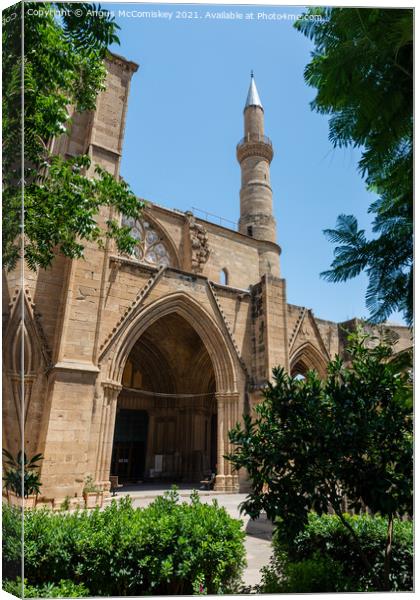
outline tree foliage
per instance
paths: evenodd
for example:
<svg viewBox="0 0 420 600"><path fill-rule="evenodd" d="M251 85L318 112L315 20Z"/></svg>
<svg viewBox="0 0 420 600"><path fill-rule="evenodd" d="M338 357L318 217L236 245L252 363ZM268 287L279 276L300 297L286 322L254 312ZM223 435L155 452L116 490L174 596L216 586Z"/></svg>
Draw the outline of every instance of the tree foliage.
<svg viewBox="0 0 420 600"><path fill-rule="evenodd" d="M99 241L107 237L115 238L119 251L130 251L135 243L127 228L121 228L115 219L110 219L103 231L97 220L100 205L107 205L128 216L137 216L142 206L125 182L116 180L99 167L95 167L95 180L87 176L91 160L86 156L76 156L68 161L51 154L51 140L71 130L70 106L79 111L94 110L97 96L104 87L106 72L104 62L108 46L118 41L117 32L118 26L108 11L103 11L101 7L85 3L24 3L20 6L9 7L4 13L3 44L3 217L3 265L12 270L22 252L30 268L48 267L57 251L71 258L82 257L86 242ZM21 38L22 18L24 37L24 55L21 54ZM54 16L54 9L60 9L61 18Z"/></svg>
<svg viewBox="0 0 420 600"><path fill-rule="evenodd" d="M7 449L3 449L4 475L3 479L5 488L14 492L17 496L26 498L30 495L34 494L38 495L40 493L41 483L39 472L40 466L39 462L43 460L43 455L39 453L30 458L20 450L15 458Z"/></svg>
<svg viewBox="0 0 420 600"><path fill-rule="evenodd" d="M349 524L343 519L343 502L348 499L350 508L359 511L363 502L374 512L386 516L391 524L389 550L392 543L392 521L398 515L412 512L412 394L409 371L401 369L399 362L392 360L392 346L387 340L380 340L377 346L372 348L366 335L358 332L349 336L349 352L352 362L351 367L346 367L339 356L329 363L328 374L325 382L313 371L302 381L291 378L281 368L273 369L274 382L268 384L261 404L256 407L256 419L246 416L244 426L238 425L230 433L230 440L237 447L229 457L236 469L245 468L249 475L253 489L241 507L254 519L263 511L274 521L280 517L284 522L283 526L291 538L303 529L312 510L321 515L333 509L349 530ZM353 530L351 534L358 551L363 552Z"/></svg>
<svg viewBox="0 0 420 600"><path fill-rule="evenodd" d="M336 515L318 515L311 513L305 528L292 539L283 534L282 523L278 524L273 540L273 556L269 565L263 568L261 584L254 590L258 593L351 592L365 592L378 590L375 579L362 562L359 554L355 549L348 530ZM412 591L413 585L413 522L408 520L396 520L394 533L390 585L391 591ZM388 525L385 517L364 515L345 515L345 519L356 533L362 548L375 572L383 574L383 550L386 542Z"/></svg>
<svg viewBox="0 0 420 600"><path fill-rule="evenodd" d="M340 215L335 229L326 229L327 238L337 245L331 269L321 274L330 282L346 281L366 270L369 281L366 297L366 303L373 321L378 322L385 320L393 311L402 311L407 321L412 322L413 246L413 14L412 9L346 8L312 8L307 11L306 16L317 14L323 16L322 20L299 20L295 27L313 41L315 47L304 74L306 82L317 89L317 94L311 105L314 110L330 116L330 139L335 147L351 146L361 148L363 153L358 167L370 190L378 196L368 208L373 218L373 239L368 239L364 230L360 230L354 215Z"/></svg>

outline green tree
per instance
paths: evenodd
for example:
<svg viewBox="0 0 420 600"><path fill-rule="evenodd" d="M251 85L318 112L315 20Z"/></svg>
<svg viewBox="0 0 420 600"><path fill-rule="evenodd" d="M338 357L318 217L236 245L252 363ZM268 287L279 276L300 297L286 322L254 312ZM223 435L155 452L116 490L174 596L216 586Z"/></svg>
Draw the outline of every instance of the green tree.
<svg viewBox="0 0 420 600"><path fill-rule="evenodd" d="M102 245L106 238L115 238L119 251L130 252L135 243L127 227L120 227L115 217L109 218L104 229L98 225L97 216L101 205L112 207L114 216L118 213L137 217L143 205L134 195L124 181L115 179L99 166L94 167L96 178L86 176L91 162L87 155L76 156L69 160L50 154L51 140L71 130L70 105L78 111L94 110L97 94L103 89L106 73L104 61L109 44L118 42L117 32L118 26L108 11L103 11L101 7L85 3L24 3L7 8L3 14L3 257L3 265L11 270L23 253L30 268L49 267L57 251L71 258L81 257L86 243L94 241ZM61 11L61 18L54 15L54 8ZM22 21L24 37L24 55L22 52Z"/></svg>
<svg viewBox="0 0 420 600"><path fill-rule="evenodd" d="M403 368L398 360L392 360L392 344L382 339L374 349L367 336L359 332L349 336L349 349L352 365L346 368L339 356L329 363L328 375L325 382L313 371L302 381L291 378L280 368L274 369L274 383L269 383L264 393L264 399L256 408L256 419L246 415L244 427L238 425L229 433L236 450L228 457L236 469L246 468L253 488L241 508L254 519L264 510L272 521L282 518L282 526L291 539L306 526L309 512L314 510L319 514L326 514L332 508L349 531L355 546L368 570L372 569L356 533L343 513L343 503L347 498L352 509L359 510L362 503L388 518L388 536L382 575L375 574L378 589L388 589L393 520L403 513L412 514L412 394L409 370Z"/></svg>
<svg viewBox="0 0 420 600"><path fill-rule="evenodd" d="M310 8L294 26L314 42L312 60L306 67L304 75L306 82L318 90L311 106L315 111L330 115L330 139L335 147L349 146L363 148L359 167L368 187L377 197L368 208L373 217L373 238L369 239L364 230L360 230L356 218L351 215L339 215L335 229L325 230L327 238L337 244L330 270L323 272L322 276L332 282L346 281L365 271L369 281L366 296L366 303L373 322L383 321L394 311L402 311L408 323L412 323L413 244L413 11L409 9L347 8ZM314 15L323 16L323 20L310 20Z"/></svg>

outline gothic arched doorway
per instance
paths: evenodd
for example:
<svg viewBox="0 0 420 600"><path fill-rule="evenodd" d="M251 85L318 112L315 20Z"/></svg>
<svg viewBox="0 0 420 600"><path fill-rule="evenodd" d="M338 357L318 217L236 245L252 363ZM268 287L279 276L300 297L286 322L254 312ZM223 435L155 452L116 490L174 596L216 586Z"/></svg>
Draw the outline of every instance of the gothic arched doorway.
<svg viewBox="0 0 420 600"><path fill-rule="evenodd" d="M217 459L217 414L215 373L209 354L201 338L192 326L178 313L170 313L153 322L140 336L130 351L122 376L122 389L118 397L113 443L111 474L118 475L121 482L130 482L162 480L195 482L215 471Z"/></svg>

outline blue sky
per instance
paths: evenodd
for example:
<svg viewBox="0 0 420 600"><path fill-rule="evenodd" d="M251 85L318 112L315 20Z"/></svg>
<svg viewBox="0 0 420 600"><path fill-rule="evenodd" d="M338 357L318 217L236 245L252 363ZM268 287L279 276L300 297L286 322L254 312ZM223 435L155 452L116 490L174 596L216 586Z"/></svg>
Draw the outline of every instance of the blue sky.
<svg viewBox="0 0 420 600"><path fill-rule="evenodd" d="M331 284L320 279L319 273L330 266L334 247L323 237L322 229L334 226L338 213L356 214L361 226L369 230L368 204L373 200L357 170L359 151L351 149L334 149L328 139L328 118L311 111L309 104L316 92L304 83L303 71L310 58L312 43L294 29L291 20L256 20L257 12L295 14L302 12L298 7L284 7L191 5L103 4L110 10L114 10L119 25L121 45L113 50L140 65L139 71L133 77L130 95L121 173L137 195L170 208L189 210L194 207L212 212L236 223L239 215L240 170L235 155L236 144L243 135L243 109L252 68L265 110L266 134L272 139L275 151L271 172L278 241L282 248L281 275L287 279L287 298L290 303L308 306L318 317L340 321L356 316L368 316L363 302L367 280L364 276L342 284ZM224 10L255 14L252 20L212 20L204 17L207 10L214 12ZM172 20L123 16L119 11L125 10L157 10L173 12ZM197 11L199 19L176 19L176 10Z"/></svg>

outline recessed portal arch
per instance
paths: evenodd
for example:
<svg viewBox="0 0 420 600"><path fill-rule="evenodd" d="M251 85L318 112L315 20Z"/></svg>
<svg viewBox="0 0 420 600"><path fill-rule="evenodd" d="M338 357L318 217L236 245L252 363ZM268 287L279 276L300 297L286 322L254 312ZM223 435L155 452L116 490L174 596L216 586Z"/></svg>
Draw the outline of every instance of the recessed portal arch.
<svg viewBox="0 0 420 600"><path fill-rule="evenodd" d="M209 354L214 370L216 385L216 391L223 393L237 393L237 368L233 350L230 347L227 337L208 313L204 310L200 304L188 295L182 292L176 292L156 301L139 311L137 315L132 315L125 325L118 332L118 337L111 341L103 353L100 361L106 361L106 379L117 384L121 384L123 371L129 355L134 345L141 336L154 322L167 315L175 313L184 318L187 323L193 328L201 339Z"/></svg>
<svg viewBox="0 0 420 600"><path fill-rule="evenodd" d="M129 410L129 397L136 396L136 385L141 385L138 389L144 396L155 400L155 405L166 406L167 415L152 415L144 418L146 433L137 441L143 443L144 465L142 476L148 478L157 476L195 481L217 466L216 489L230 491L238 490L238 478L223 456L229 452L228 431L235 425L243 410L243 397L236 388L243 389L245 379L234 353L234 348L230 348L228 335L198 302L183 292L174 292L140 309L121 324L102 355L101 379L105 405L109 415L104 421L111 424L101 433L98 447L97 480L106 483L109 478L117 410ZM174 412L183 410L184 420L174 419ZM135 410L148 410L144 407L138 403ZM161 424L156 427L158 418Z"/></svg>

